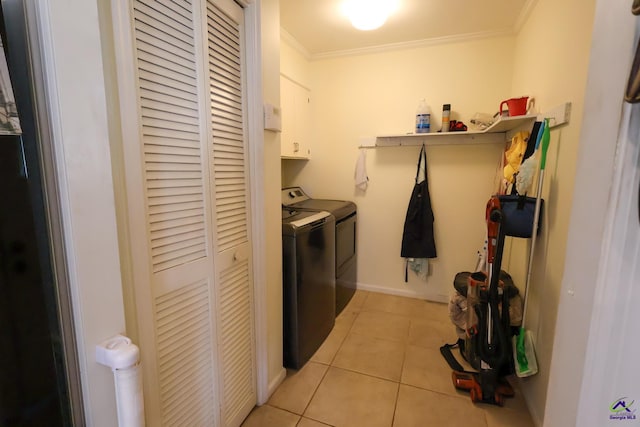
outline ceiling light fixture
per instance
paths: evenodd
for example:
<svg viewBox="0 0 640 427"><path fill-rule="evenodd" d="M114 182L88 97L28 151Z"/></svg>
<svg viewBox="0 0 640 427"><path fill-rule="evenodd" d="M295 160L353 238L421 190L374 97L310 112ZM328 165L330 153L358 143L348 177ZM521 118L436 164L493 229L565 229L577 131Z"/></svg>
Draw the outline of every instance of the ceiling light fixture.
<svg viewBox="0 0 640 427"><path fill-rule="evenodd" d="M365 31L376 29L382 26L390 14L397 8L398 0L344 0L342 4L342 9L344 13L350 20L353 26L357 29Z"/></svg>

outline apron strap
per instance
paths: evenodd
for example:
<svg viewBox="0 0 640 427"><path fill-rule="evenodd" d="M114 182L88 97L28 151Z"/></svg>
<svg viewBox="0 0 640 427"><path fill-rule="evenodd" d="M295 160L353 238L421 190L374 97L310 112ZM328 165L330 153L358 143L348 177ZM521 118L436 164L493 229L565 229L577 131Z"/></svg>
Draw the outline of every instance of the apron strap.
<svg viewBox="0 0 640 427"><path fill-rule="evenodd" d="M425 178L426 181L426 171L427 167L426 154L425 144L423 142L419 156L419 160L418 161L416 174L415 181L416 185L418 182L421 164L422 163L424 162Z"/></svg>

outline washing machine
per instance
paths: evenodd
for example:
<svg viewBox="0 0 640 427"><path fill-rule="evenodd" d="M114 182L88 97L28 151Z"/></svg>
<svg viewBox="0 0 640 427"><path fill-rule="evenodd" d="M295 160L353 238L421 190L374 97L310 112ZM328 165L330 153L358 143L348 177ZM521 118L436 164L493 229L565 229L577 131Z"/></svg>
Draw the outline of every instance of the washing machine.
<svg viewBox="0 0 640 427"><path fill-rule="evenodd" d="M327 211L300 211L284 208L282 218L283 268L283 314L284 366L288 368L299 369L304 365L322 344L333 328L336 314L335 307L335 218Z"/></svg>
<svg viewBox="0 0 640 427"><path fill-rule="evenodd" d="M297 211L328 211L335 217L335 252L336 304L336 314L340 313L355 293L357 281L357 247L356 243L357 209L356 204L350 201L327 199L314 199L307 195L301 187L288 187L282 189L281 195L283 208L295 209Z"/></svg>

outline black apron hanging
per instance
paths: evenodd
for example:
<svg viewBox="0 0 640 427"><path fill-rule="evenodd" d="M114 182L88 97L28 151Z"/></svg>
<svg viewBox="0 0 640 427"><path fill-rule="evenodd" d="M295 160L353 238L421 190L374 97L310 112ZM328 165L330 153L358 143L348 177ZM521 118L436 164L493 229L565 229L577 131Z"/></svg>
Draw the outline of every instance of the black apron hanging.
<svg viewBox="0 0 640 427"><path fill-rule="evenodd" d="M420 153L418 162L414 188L413 189L407 211L404 227L401 250L401 257L408 258L436 258L436 252L433 229L434 216L431 205L428 184L428 179L425 147L423 143ZM420 167L424 161L424 179L419 183ZM406 270L405 272L405 281L408 280Z"/></svg>

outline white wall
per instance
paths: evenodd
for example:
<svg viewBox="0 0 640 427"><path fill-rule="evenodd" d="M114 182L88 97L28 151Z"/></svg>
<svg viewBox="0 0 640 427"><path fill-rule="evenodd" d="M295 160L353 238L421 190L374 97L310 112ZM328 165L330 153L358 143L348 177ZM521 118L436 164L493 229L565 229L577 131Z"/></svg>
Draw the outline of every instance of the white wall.
<svg viewBox="0 0 640 427"><path fill-rule="evenodd" d="M362 288L445 301L451 291L455 272L474 269L477 250L481 248L485 231L484 215L486 202L493 191L496 168L500 160L501 145L429 146L427 150L431 198L435 216L435 233L438 257L432 261L433 273L425 283L411 274L408 285L404 283L404 263L399 253L405 215L414 180L419 147L378 148L367 151L367 168L370 184L366 194L355 192L353 177L360 137L412 132L417 102L424 97L431 106L435 130L439 129L442 103L452 103L452 118L467 122L475 112L496 113L500 101L510 96L514 46L514 38L502 37L372 54L312 61L310 82L313 116L313 136L312 157L310 161L284 161L284 185L300 185L314 197L354 200L358 206L358 286ZM287 64L295 64L298 60L284 60L290 50L283 48L283 73L288 73Z"/></svg>
<svg viewBox="0 0 640 427"><path fill-rule="evenodd" d="M516 39L512 93L534 95L536 99L536 104L542 113L566 101L573 103L570 124L552 130L544 181L543 196L546 202L542 232L537 241L526 326L533 334L539 369L538 374L523 381L523 388L532 416L539 426L544 418L557 318L560 302L560 292L565 266L565 257L570 218L583 119L585 90L589 62L595 0L539 0ZM510 255L511 269L523 271L528 259L527 241L521 241ZM595 223L589 232L598 235L602 232L599 224ZM571 414L570 408L563 406L564 410Z"/></svg>
<svg viewBox="0 0 640 427"><path fill-rule="evenodd" d="M611 222L630 219L637 228L637 215L632 210L627 217L614 212L622 206L637 208L636 196L624 191L618 195L613 177L618 176L635 193L637 189L637 176L632 165L620 171L620 167L634 158L628 150L619 163L615 162L622 149L617 145L622 112L622 97L635 50L634 29L637 37L637 18L631 14L629 1L621 0L596 0L595 5L595 19L592 26L593 40L590 51L580 142L577 151L576 172L565 257L566 263L557 303L559 307L547 395L544 426L594 426L617 425L634 422L608 420L609 406L618 398L626 396L638 401L637 364L638 359L637 310L628 304L637 299L637 294L631 291L638 283L637 277L624 276L633 270L632 263L637 264L637 253L629 259L637 246L637 229L629 228L629 235L624 235L627 224ZM564 22L575 19L573 7L566 9ZM631 124L631 134L637 134L637 121ZM583 7L582 2L570 2L574 7ZM618 205L612 194L622 199ZM622 269L620 262L630 263Z"/></svg>

